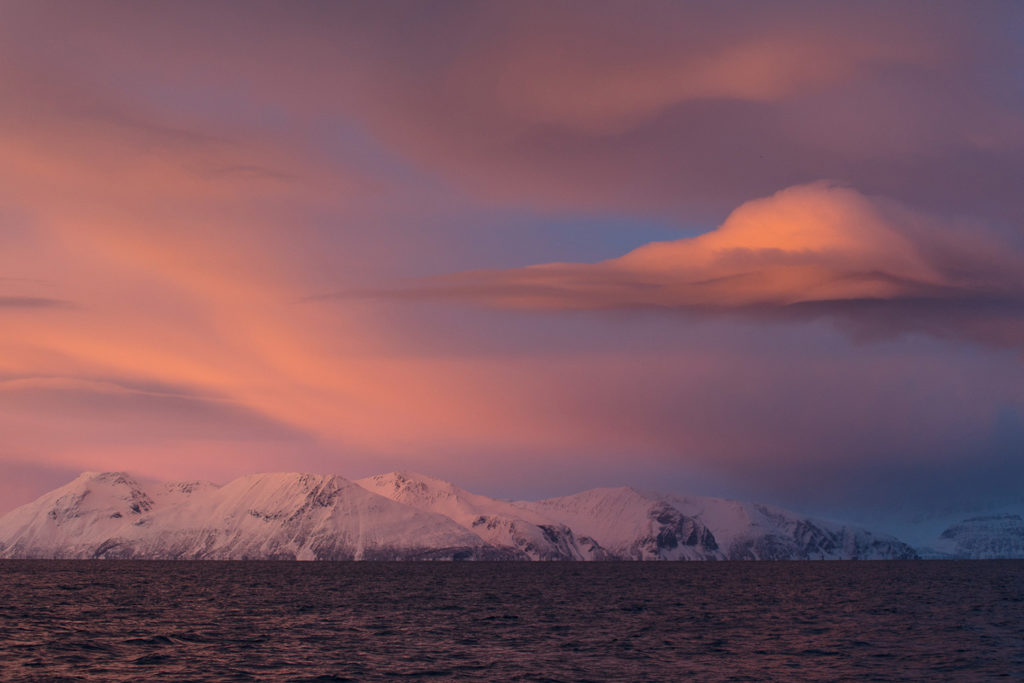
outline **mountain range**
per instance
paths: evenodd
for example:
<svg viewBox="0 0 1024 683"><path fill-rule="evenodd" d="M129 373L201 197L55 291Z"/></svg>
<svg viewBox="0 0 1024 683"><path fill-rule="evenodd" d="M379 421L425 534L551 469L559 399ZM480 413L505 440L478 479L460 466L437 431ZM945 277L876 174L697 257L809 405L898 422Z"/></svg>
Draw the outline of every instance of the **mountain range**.
<svg viewBox="0 0 1024 683"><path fill-rule="evenodd" d="M714 498L682 496L623 488L602 488L548 500L509 502L471 493L451 483L420 474L395 472L353 481L334 475L279 473L246 475L221 486L206 482L142 483L126 473L87 473L0 518L0 558L133 559L442 560L727 560L916 559L916 550L895 538L850 525L808 518L773 506Z"/></svg>

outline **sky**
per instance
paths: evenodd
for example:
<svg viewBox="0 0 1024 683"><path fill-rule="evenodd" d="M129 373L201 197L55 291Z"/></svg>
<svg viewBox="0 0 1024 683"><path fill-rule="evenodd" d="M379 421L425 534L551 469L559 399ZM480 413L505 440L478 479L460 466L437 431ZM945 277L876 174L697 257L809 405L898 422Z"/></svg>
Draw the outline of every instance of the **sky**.
<svg viewBox="0 0 1024 683"><path fill-rule="evenodd" d="M537 498L617 485L763 501L803 511L868 521L997 506L1024 498L1024 5L1016 2L382 2L64 2L0 0L0 513L23 503L87 470L123 470L150 478L226 480L257 471L313 471L355 478L400 469L424 472L499 498Z"/></svg>

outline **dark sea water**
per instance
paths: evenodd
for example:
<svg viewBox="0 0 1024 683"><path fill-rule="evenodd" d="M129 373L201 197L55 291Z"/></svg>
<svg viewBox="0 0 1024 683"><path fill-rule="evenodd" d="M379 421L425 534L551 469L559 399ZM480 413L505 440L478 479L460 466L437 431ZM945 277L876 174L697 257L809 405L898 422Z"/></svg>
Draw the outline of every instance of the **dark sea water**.
<svg viewBox="0 0 1024 683"><path fill-rule="evenodd" d="M29 681L386 680L426 678L497 680L779 680L858 678L902 680L1024 678L1024 562L640 563L555 564L551 563L384 563L0 561L0 679Z"/></svg>

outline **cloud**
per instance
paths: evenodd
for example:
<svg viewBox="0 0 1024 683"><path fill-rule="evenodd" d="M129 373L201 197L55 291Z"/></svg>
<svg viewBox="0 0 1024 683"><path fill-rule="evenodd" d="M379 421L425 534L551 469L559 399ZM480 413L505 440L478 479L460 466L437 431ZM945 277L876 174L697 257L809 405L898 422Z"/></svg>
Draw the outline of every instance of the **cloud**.
<svg viewBox="0 0 1024 683"><path fill-rule="evenodd" d="M81 470L44 463L19 461L10 457L6 451L0 451L5 476L0 477L0 516L14 508L31 501L43 493L61 486L79 474Z"/></svg>
<svg viewBox="0 0 1024 683"><path fill-rule="evenodd" d="M669 5L641 9L599 3L586 15L547 3L478 13L470 21L483 26L502 20L509 27L487 45L473 45L477 58L456 65L458 93L477 104L486 104L512 121L567 128L599 135L630 129L682 102L721 99L767 103L843 80L877 63L920 64L934 61L937 47L918 32L887 29L857 36L840 25L851 18L845 11L817 13L820 32L804 32L793 6L778 11L722 12L709 5L675 9Z"/></svg>
<svg viewBox="0 0 1024 683"><path fill-rule="evenodd" d="M318 447L311 435L263 414L232 398L192 387L165 385L139 378L91 378L35 375L0 377L0 431L5 435L0 450L0 462L32 462L40 468L67 471L87 469L129 469L162 477L195 477L200 469L204 477L220 477L246 468L245 463L269 467L296 452L315 453Z"/></svg>
<svg viewBox="0 0 1024 683"><path fill-rule="evenodd" d="M43 297L19 296L0 296L0 309L9 308L15 309L50 308L66 308L73 307L71 303L63 300Z"/></svg>
<svg viewBox="0 0 1024 683"><path fill-rule="evenodd" d="M840 178L862 189L932 207L965 208L1020 219L1024 213L1013 179L1024 175L1024 133L1018 81L1024 11L1013 3L929 4L902 1L871 5L793 1L741 7L717 2L647 3L640 9L623 3L437 3L429 9L409 7L250 3L244 20L227 5L203 3L188 8L100 3L93 11L66 12L44 3L16 3L1 28L4 63L25 70L9 100L29 89L65 110L98 118L148 144L186 146L177 133L196 130L195 119L229 119L207 132L214 140L235 139L238 127L257 126L329 149L338 138L338 120L355 120L407 163L439 176L487 202L544 208L630 211L715 220L744 199L817 178ZM286 175L297 172L292 159L240 153L228 147L236 166L258 165ZM95 91L130 92L167 116L157 118L111 105ZM193 143L191 166L219 167ZM50 89L66 90L72 97L49 94Z"/></svg>
<svg viewBox="0 0 1024 683"><path fill-rule="evenodd" d="M1024 130L1018 84L1022 12L1006 5L930 8L911 2L873 6L786 2L737 10L728 3L650 4L641 9L613 3L595 3L584 10L552 3L483 6L471 12L457 6L432 16L413 15L406 21L431 27L412 31L404 19L372 14L363 25L376 39L358 50L359 73L350 92L352 106L375 134L420 163L489 201L560 209L586 207L715 219L747 198L823 177L843 179L866 191L913 201L917 205L984 212L1020 220L1024 210L1010 179L1024 173Z"/></svg>
<svg viewBox="0 0 1024 683"><path fill-rule="evenodd" d="M136 380L30 376L0 378L0 415L6 418L22 415L32 419L49 414L54 425L88 434L95 440L99 431L108 442L144 442L149 439L155 440L203 438L243 441L276 440L299 441L308 437L303 433L252 410L227 397L199 393L184 387L165 386Z"/></svg>
<svg viewBox="0 0 1024 683"><path fill-rule="evenodd" d="M1024 175L1019 94L1019 8L1007 5L751 3L590 3L289 4L252 2L242 14L228 4L97 3L77 9L36 2L12 2L0 27L0 261L6 305L0 306L0 376L18 380L0 392L0 468L17 477L21 461L72 469L130 469L147 475L224 478L259 469L309 469L357 476L400 467L429 471L512 496L626 482L706 492L694 477L726 471L732 483L751 481L750 497L799 496L805 472L832 472L823 497L842 490L860 463L890 453L919 479L937 445L953 442L966 463L998 406L1021 407L1024 367L1012 353L914 336L861 345L812 318L828 316L860 335L915 329L1006 344L1020 338L1019 251L1008 236L1024 216L1018 179ZM378 295L442 300L441 305L385 306L363 294L327 305L295 304L310 292L345 291L437 271L462 273ZM655 238L722 223L722 229L692 240L658 243L600 264L562 263L508 271L466 270L568 259L597 260ZM947 216L970 214L1007 235ZM449 299L479 301L487 308L444 305ZM537 313L598 309L611 315ZM807 181L838 177L851 187ZM651 308L671 315L623 315Z"/></svg>
<svg viewBox="0 0 1024 683"><path fill-rule="evenodd" d="M869 318L897 328L927 327L936 316L954 315L951 325L971 318L975 329L984 319L1005 314L1019 319L1024 313L1024 248L976 225L960 224L916 211L898 202L864 195L853 189L824 181L785 189L767 198L749 201L733 211L718 228L698 237L646 244L622 256L595 264L553 263L506 270L469 272L432 278L414 287L375 293L400 298L435 298L473 301L499 307L551 310L600 310L659 309L703 313L735 312L758 316L810 316L831 315L858 320Z"/></svg>

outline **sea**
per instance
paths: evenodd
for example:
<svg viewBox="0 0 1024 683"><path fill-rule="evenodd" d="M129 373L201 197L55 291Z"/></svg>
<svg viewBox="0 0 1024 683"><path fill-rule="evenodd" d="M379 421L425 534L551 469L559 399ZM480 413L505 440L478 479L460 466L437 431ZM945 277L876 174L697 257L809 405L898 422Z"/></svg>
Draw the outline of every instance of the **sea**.
<svg viewBox="0 0 1024 683"><path fill-rule="evenodd" d="M94 561L8 561L0 561L0 681L385 681L406 680L566 681L963 680L1024 679L1024 561L601 563L369 563Z"/></svg>

